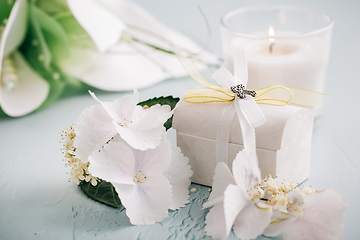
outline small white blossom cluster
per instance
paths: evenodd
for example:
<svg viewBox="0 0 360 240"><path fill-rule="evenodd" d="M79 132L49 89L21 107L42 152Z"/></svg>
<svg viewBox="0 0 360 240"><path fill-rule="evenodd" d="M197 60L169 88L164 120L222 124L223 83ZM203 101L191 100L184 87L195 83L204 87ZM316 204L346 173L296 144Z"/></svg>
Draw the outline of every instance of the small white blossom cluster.
<svg viewBox="0 0 360 240"><path fill-rule="evenodd" d="M62 152L64 155L65 167L70 167L71 169L70 173L69 182L71 181L79 185L80 181L84 181L88 182L90 181L93 186L96 186L98 179L90 174L88 170L89 163L85 163L75 156L76 149L73 144L76 134L72 125L68 128L61 132L60 132L62 139L61 143L63 144Z"/></svg>
<svg viewBox="0 0 360 240"><path fill-rule="evenodd" d="M72 167L71 177L75 179L89 181L96 183L97 178L111 183L114 187L122 204L126 209L126 213L133 225L151 224L162 221L168 214L168 210L182 207L189 202L189 188L192 171L188 163L189 159L182 154L179 148L171 145L166 139L166 132L164 124L173 114L169 105L138 106L138 91L134 89L134 94L124 96L111 102L102 102L91 91L90 94L99 104L88 107L81 114L74 127L66 130L63 134L64 152L67 165Z"/></svg>
<svg viewBox="0 0 360 240"><path fill-rule="evenodd" d="M288 206L289 202L286 196L290 191L294 190L295 185L293 182L289 182L285 180L280 184L278 184L278 182L276 178L274 179L270 174L264 178L261 178L260 183L256 184L265 192L263 199L263 200L267 200L266 203L271 206L274 208L272 209L277 209L286 212L287 204Z"/></svg>
<svg viewBox="0 0 360 240"><path fill-rule="evenodd" d="M212 207L207 216L205 231L214 239L227 239L232 228L237 237L244 239L254 239L262 234L269 237L277 236L283 233L284 239L342 239L344 213L346 206L345 201L340 194L330 189L316 191L311 187L306 186L298 188L291 182L284 181L280 183L270 175L261 179L256 155L243 150L236 157L233 163L233 175L225 163L219 163L216 168L214 178L212 191L208 202L204 204L205 208Z"/></svg>

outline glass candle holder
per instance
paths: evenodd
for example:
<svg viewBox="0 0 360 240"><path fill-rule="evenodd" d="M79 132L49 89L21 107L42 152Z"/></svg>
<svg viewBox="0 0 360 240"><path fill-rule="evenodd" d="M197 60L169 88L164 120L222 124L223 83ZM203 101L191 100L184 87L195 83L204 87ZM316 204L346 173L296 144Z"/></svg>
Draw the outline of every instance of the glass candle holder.
<svg viewBox="0 0 360 240"><path fill-rule="evenodd" d="M226 67L232 72L234 72L234 49L244 49L247 58L248 70L248 84L247 88L252 89L260 88L275 84L281 84L287 86L301 88L319 92L324 92L326 67L328 62L330 49L331 35L333 24L332 18L323 13L301 8L291 7L248 7L234 10L223 16L221 23L221 30L223 51Z"/></svg>

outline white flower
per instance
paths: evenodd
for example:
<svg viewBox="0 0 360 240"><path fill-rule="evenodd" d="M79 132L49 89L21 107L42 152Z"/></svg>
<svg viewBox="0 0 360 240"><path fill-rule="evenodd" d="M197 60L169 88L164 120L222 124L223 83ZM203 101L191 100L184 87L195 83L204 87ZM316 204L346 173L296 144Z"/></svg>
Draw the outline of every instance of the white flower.
<svg viewBox="0 0 360 240"><path fill-rule="evenodd" d="M244 239L252 239L261 234L271 221L272 208L260 200L264 195L263 190L259 187L260 171L257 165L257 160L256 155L245 151L241 151L237 155L233 163L233 177L227 167L224 163L219 163L216 169L214 178L213 191L209 199L210 204L205 204L204 207L214 206L210 211L206 219L207 225L205 229L209 235L216 239L227 239L232 227L237 237Z"/></svg>
<svg viewBox="0 0 360 240"><path fill-rule="evenodd" d="M1 22L7 24L4 26L0 26L0 104L3 111L9 116L16 117L25 115L37 109L47 98L49 90L49 84L32 69L21 53L17 49L23 42L28 26L28 20L29 4L27 0L17 0L14 4L8 19L0 19Z"/></svg>
<svg viewBox="0 0 360 240"><path fill-rule="evenodd" d="M288 213L284 213L276 211L275 210L272 218L272 222L264 232L264 235L269 236L276 236L284 232L284 239L304 240L311 239L322 239L333 240L342 239L344 214L346 207L345 201L340 194L333 190L329 189L317 192L311 191L309 193L308 189L303 190L292 190L287 196L290 202L287 208Z"/></svg>
<svg viewBox="0 0 360 240"><path fill-rule="evenodd" d="M193 173L189 164L189 159L182 154L180 148L175 146L171 145L171 149L172 159L170 166L164 175L169 180L172 187L172 192L170 209L174 210L185 206L185 204L189 202L189 192L188 187L190 186L191 182L190 178Z"/></svg>
<svg viewBox="0 0 360 240"><path fill-rule="evenodd" d="M134 94L124 96L111 102L101 102L93 93L89 93L102 105L94 105L84 110L76 123L75 129L76 137L73 144L76 148L76 156L84 162L88 161L88 156L95 150L100 150L107 142L113 138L118 138L113 140L119 141L118 135L127 143L134 148L142 150L152 149L159 145L163 136L165 129L163 125L172 114L170 106L167 105L161 106L157 104L147 109L137 106L138 100L138 91L134 89Z"/></svg>
<svg viewBox="0 0 360 240"><path fill-rule="evenodd" d="M112 91L126 91L148 87L165 79L175 77L187 76L186 72L181 65L175 55L155 49L149 45L158 47L174 53L193 57L213 64L217 62L217 57L207 51L205 51L191 40L182 34L166 26L160 22L146 10L133 1L121 0L67 0L69 8L78 22L86 31L89 36L91 44L95 43L96 49L89 47L87 42L83 43L85 34L73 31L69 36L71 43L69 57L60 62L60 66L64 72L81 80L87 84L103 90ZM67 24L66 15L58 18L63 27L71 32L75 24Z"/></svg>
<svg viewBox="0 0 360 240"><path fill-rule="evenodd" d="M89 168L89 172L95 176L112 183L116 190L122 203L126 209L126 213L132 224L136 225L149 224L162 221L168 214L168 208L176 209L188 202L188 187L190 183L189 177L192 173L187 164L188 160L177 150L173 151L168 141L164 138L162 142L157 148L144 151L137 150L130 147L126 143L111 142L103 148L100 152L96 151L89 157L90 164ZM184 170L184 175L180 174Z"/></svg>

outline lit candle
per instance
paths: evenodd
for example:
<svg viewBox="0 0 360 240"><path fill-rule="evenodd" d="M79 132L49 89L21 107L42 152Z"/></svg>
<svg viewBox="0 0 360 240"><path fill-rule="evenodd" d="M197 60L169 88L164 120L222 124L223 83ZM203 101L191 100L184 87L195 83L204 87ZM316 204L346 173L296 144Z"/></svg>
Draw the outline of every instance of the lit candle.
<svg viewBox="0 0 360 240"><path fill-rule="evenodd" d="M301 88L320 92L324 92L324 84L326 68L329 57L329 52L331 31L333 22L327 15L309 10L290 7L253 7L235 10L225 15L222 20L222 33L223 51L227 68L231 71L234 71L234 49L242 49L245 51L248 63L248 84L247 88L260 88L275 84L281 84L287 86Z"/></svg>
<svg viewBox="0 0 360 240"><path fill-rule="evenodd" d="M249 79L247 88L260 88L275 84L281 84L287 86L302 88L315 91L322 92L324 87L322 79L324 78L328 57L326 49L321 40L314 37L310 38L283 40L274 38L276 37L274 28L270 25L268 35L268 40L264 41L243 39L235 39L232 43L232 49L244 49L247 57L248 65L248 73ZM225 55L228 66L232 71L237 66L233 66L233 53ZM287 35L287 32L281 32L281 35Z"/></svg>

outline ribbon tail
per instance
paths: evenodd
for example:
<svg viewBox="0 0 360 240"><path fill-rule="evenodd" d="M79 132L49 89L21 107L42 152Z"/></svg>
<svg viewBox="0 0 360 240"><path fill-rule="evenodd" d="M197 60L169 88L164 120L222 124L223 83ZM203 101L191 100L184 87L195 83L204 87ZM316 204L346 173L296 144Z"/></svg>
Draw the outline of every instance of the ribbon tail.
<svg viewBox="0 0 360 240"><path fill-rule="evenodd" d="M257 104L253 98L248 97L244 99L237 99L232 103L227 105L224 109L221 115L217 131L216 144L216 163L223 162L228 163L228 148L231 130L232 121L233 121L235 113L236 112L239 120L243 139L244 149L250 152L256 153L255 127L259 126L265 123L265 118Z"/></svg>
<svg viewBox="0 0 360 240"><path fill-rule="evenodd" d="M236 98L234 102L235 102L236 114L237 114L241 129L242 133L244 148L245 151L256 154L256 146L255 133L255 129L252 125L249 119L246 115L242 108L241 103L244 99L238 99Z"/></svg>
<svg viewBox="0 0 360 240"><path fill-rule="evenodd" d="M237 99L239 105L245 116L247 116L248 119L250 124L251 124L252 128L255 128L259 126L264 124L266 121L266 120L263 114L255 100L251 97L247 97L243 99L242 98L239 102L238 100L240 99ZM237 109L238 111L241 109Z"/></svg>
<svg viewBox="0 0 360 240"><path fill-rule="evenodd" d="M225 106L218 125L216 141L216 165L220 162L224 162L228 165L229 165L228 158L228 149L231 130L232 122L234 118L235 112L235 106L233 102Z"/></svg>

